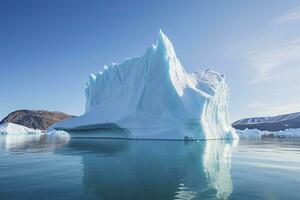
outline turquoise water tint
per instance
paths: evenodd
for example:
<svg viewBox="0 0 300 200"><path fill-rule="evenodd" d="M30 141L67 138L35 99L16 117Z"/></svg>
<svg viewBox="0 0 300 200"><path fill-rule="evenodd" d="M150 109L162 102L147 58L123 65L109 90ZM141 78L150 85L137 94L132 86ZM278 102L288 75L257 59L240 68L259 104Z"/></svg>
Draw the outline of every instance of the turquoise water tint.
<svg viewBox="0 0 300 200"><path fill-rule="evenodd" d="M285 140L281 139L228 141L161 141L144 141L105 139L70 139L51 136L46 137L32 136L8 136L1 136L0 143L0 199L101 199L120 199L124 200L141 199L253 199L300 199L300 140Z"/></svg>

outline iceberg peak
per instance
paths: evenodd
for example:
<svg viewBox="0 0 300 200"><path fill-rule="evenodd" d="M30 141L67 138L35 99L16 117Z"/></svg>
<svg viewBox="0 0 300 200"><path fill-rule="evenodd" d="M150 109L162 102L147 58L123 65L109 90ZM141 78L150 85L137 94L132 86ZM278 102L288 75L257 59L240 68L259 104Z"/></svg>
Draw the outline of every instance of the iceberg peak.
<svg viewBox="0 0 300 200"><path fill-rule="evenodd" d="M160 28L159 32L156 46L157 48L158 53L160 53L166 56L167 57L176 57L176 54L173 45L169 39L163 32Z"/></svg>

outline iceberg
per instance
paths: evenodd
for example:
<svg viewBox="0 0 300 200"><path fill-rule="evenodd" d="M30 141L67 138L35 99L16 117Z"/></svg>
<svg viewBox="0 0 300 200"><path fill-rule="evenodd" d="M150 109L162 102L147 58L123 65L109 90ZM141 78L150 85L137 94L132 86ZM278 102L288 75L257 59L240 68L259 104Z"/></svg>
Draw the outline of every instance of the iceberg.
<svg viewBox="0 0 300 200"><path fill-rule="evenodd" d="M41 130L28 128L24 126L12 123L3 123L5 124L0 124L0 136L1 134L18 135L36 134L43 134L47 132Z"/></svg>
<svg viewBox="0 0 300 200"><path fill-rule="evenodd" d="M152 45L143 56L135 58L127 59L123 62L119 64L114 63L104 67L104 71L100 71L96 74L91 74L85 90L86 98L86 112L81 116L61 121L53 126L57 130L64 130L69 132L71 136L75 137L77 131L103 129L122 129L119 134L111 136L115 138L142 139L176 139L180 140L189 139L195 140L202 139L218 139L239 138L230 124L228 114L229 89L225 81L225 77L212 70L203 70L193 73L189 73L184 69L176 55L175 51L172 44L166 35L160 30L156 45ZM102 135L99 131L98 137L109 137L109 134Z"/></svg>
<svg viewBox="0 0 300 200"><path fill-rule="evenodd" d="M256 129L249 129L247 128L243 130L239 130L237 129L236 131L240 138L245 139L251 139L270 138L300 138L300 128L296 128L294 129L290 128L285 130L275 131L268 131L264 130L264 131Z"/></svg>

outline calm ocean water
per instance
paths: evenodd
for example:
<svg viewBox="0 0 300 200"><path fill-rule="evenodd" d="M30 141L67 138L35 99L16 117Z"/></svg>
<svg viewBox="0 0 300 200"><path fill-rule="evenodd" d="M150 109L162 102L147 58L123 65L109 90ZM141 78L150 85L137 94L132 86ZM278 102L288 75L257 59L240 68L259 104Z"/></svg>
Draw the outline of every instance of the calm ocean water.
<svg viewBox="0 0 300 200"><path fill-rule="evenodd" d="M216 199L300 199L300 140L275 139L261 140L220 141L153 141L118 140L108 139L73 139L51 136L46 137L30 136L1 136L0 141L0 199L22 199L26 200L59 199L103 199L107 200L114 199L120 200L147 199Z"/></svg>

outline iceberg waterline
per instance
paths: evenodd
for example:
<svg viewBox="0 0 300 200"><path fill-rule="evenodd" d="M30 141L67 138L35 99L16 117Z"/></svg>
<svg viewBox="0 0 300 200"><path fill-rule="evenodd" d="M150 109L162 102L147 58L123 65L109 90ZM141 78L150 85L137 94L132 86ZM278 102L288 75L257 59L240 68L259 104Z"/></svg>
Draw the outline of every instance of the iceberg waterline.
<svg viewBox="0 0 300 200"><path fill-rule="evenodd" d="M115 137L137 139L214 139L237 138L238 136L231 127L228 116L229 89L223 76L211 70L205 70L194 73L187 73L181 64L169 39L160 30L157 44L150 47L143 56L126 60L120 64L113 64L104 67L104 71L91 75L85 91L86 97L86 111L82 116L62 121L56 124L54 128L58 130L67 130L72 131L96 129L97 128L121 128L125 130Z"/></svg>

